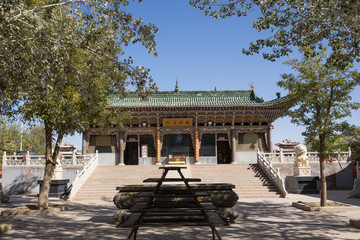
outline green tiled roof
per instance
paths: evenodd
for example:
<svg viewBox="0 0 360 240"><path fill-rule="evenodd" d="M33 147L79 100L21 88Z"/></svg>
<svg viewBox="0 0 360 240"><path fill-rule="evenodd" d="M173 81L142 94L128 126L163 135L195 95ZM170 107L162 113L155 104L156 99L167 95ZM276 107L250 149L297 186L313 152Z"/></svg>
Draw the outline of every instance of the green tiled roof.
<svg viewBox="0 0 360 240"><path fill-rule="evenodd" d="M239 90L237 91L181 91L177 92L165 91L160 91L152 94L147 99L143 100L137 95L133 93L129 93L123 100L114 95L110 101L112 107L132 108L145 107L202 107L241 106L268 106L284 102L288 99L285 97L280 98L269 101L264 101L263 99L256 97L255 93L251 90Z"/></svg>

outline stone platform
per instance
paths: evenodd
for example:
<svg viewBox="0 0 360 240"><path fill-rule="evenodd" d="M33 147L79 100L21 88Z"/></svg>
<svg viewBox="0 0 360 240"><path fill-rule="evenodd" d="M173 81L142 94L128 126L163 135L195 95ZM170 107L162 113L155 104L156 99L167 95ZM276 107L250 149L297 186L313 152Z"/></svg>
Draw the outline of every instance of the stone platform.
<svg viewBox="0 0 360 240"><path fill-rule="evenodd" d="M317 182L320 178L316 176L287 176L285 181L288 181L288 187L287 191L290 193L295 193L310 194L319 193L319 190L317 186Z"/></svg>
<svg viewBox="0 0 360 240"><path fill-rule="evenodd" d="M49 197L59 197L63 194L64 194L67 188L67 185L69 181L69 179L62 179L60 180L51 180L49 193ZM40 189L43 182L43 180L38 180L38 184L40 185Z"/></svg>

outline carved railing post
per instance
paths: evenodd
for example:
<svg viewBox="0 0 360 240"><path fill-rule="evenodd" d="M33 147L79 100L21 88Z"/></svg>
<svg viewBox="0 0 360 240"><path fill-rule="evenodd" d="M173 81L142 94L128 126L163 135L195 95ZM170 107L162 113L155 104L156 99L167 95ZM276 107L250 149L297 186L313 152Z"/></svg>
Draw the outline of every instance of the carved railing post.
<svg viewBox="0 0 360 240"><path fill-rule="evenodd" d="M348 147L348 156L347 161L350 162L352 161L352 156L351 147Z"/></svg>
<svg viewBox="0 0 360 240"><path fill-rule="evenodd" d="M3 157L2 166L6 166L7 164L6 150L5 152L4 150Z"/></svg>
<svg viewBox="0 0 360 240"><path fill-rule="evenodd" d="M72 165L76 165L76 156L75 152L73 152L72 157Z"/></svg>
<svg viewBox="0 0 360 240"><path fill-rule="evenodd" d="M284 162L283 161L283 151L280 147L280 163Z"/></svg>
<svg viewBox="0 0 360 240"><path fill-rule="evenodd" d="M28 150L26 154L26 160L25 158L26 162L26 166L30 166L30 155Z"/></svg>

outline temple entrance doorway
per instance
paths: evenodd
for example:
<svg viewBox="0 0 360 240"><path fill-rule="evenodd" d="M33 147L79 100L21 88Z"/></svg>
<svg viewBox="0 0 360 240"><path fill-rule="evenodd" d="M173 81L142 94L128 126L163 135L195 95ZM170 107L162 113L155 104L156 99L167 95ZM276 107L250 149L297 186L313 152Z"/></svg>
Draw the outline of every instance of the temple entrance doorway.
<svg viewBox="0 0 360 240"><path fill-rule="evenodd" d="M138 142L127 142L125 151L124 156L124 161L125 165L138 165Z"/></svg>
<svg viewBox="0 0 360 240"><path fill-rule="evenodd" d="M217 163L220 164L227 164L231 163L231 150L228 141L218 141L217 144Z"/></svg>

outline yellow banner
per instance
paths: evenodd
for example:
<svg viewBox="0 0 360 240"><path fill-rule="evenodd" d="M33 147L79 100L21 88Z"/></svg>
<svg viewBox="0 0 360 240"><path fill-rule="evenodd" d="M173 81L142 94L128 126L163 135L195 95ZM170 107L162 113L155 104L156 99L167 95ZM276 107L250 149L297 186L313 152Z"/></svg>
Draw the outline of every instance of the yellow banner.
<svg viewBox="0 0 360 240"><path fill-rule="evenodd" d="M193 126L193 119L191 118L164 118L163 120L162 118L163 127L189 127Z"/></svg>

